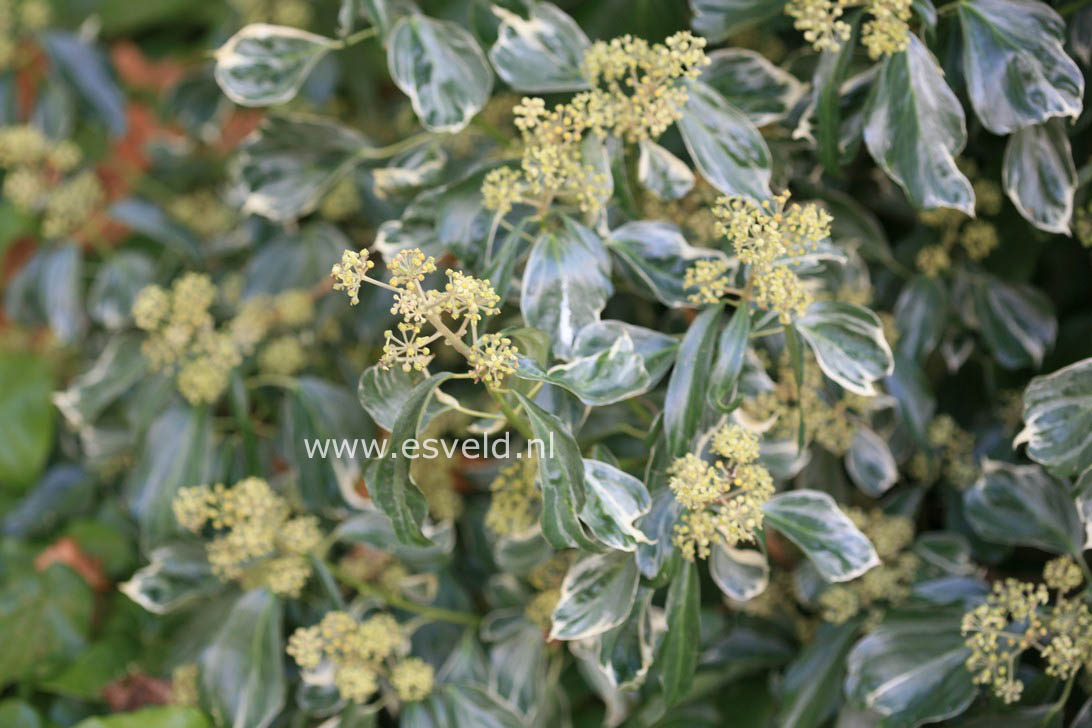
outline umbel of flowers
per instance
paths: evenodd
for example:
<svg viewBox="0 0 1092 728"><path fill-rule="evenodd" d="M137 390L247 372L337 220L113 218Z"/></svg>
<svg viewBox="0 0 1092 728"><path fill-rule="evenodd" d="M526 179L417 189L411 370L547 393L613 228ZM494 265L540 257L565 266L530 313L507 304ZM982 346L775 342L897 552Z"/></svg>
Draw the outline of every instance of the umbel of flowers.
<svg viewBox="0 0 1092 728"><path fill-rule="evenodd" d="M195 486L181 489L172 504L175 516L181 526L194 533L207 535L206 552L213 571L222 581L238 581L246 587L264 585L277 594L298 597L313 571L307 555L320 547L323 537L316 517L309 515L294 516L288 502L274 491L265 480L249 477L229 488L221 484Z"/></svg>

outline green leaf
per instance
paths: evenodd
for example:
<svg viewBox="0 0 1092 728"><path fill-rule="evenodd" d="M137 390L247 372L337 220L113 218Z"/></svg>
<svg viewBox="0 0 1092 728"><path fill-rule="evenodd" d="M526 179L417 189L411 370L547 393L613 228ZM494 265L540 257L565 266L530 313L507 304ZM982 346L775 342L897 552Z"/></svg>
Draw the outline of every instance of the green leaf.
<svg viewBox="0 0 1092 728"><path fill-rule="evenodd" d="M416 371L406 372L400 367L391 367L385 370L377 365L373 365L364 370L358 383L357 396L361 405L378 425L389 432L393 429L399 413L403 411L412 390L424 380L424 375ZM424 429L432 419L445 409L444 405L434 399L430 400L422 419L421 425Z"/></svg>
<svg viewBox="0 0 1092 728"><path fill-rule="evenodd" d="M555 549L582 548L595 551L600 549L585 534L578 517L586 502L583 461L576 440L560 420L517 391L515 395L523 407L535 436L545 454L537 458L540 485L543 498L543 508L541 518L543 534Z"/></svg>
<svg viewBox="0 0 1092 728"><path fill-rule="evenodd" d="M963 37L963 71L971 104L985 127L995 134L1004 135L1058 116L1078 117L1081 111L1084 83L1080 68L1064 51L1065 21L1046 3L1030 3L1013 0L964 0L957 5Z"/></svg>
<svg viewBox="0 0 1092 728"><path fill-rule="evenodd" d="M664 704L669 707L679 701L689 690L697 668L700 644L700 580L696 564L692 562L684 562L668 588L665 606L667 629L656 662L659 668Z"/></svg>
<svg viewBox="0 0 1092 728"><path fill-rule="evenodd" d="M1050 374L1033 378L1023 394L1023 417L1025 425L1014 442L1014 447L1026 442L1028 457L1046 466L1061 476L1076 476L1092 464L1092 357L1075 363Z"/></svg>
<svg viewBox="0 0 1092 728"><path fill-rule="evenodd" d="M892 373L894 368L894 359L889 346L884 338L882 326L877 316L867 308L858 305L833 301L822 301L812 304L804 315L795 321L794 327L811 348L822 371L832 380L847 390L870 397L876 393L873 383Z"/></svg>
<svg viewBox="0 0 1092 728"><path fill-rule="evenodd" d="M42 728L41 719L36 711L24 700L17 698L8 698L0 702L0 724L8 728Z"/></svg>
<svg viewBox="0 0 1092 728"><path fill-rule="evenodd" d="M637 179L642 186L658 198L665 201L679 199L692 189L695 182L694 174L687 164L661 146L650 140L645 139L638 141L639 153L637 169Z"/></svg>
<svg viewBox="0 0 1092 728"><path fill-rule="evenodd" d="M374 507L369 507L340 522L333 534L333 538L342 543L359 544L390 553L399 561L415 571L435 571L449 563L455 544L455 531L451 521L424 525L423 532L430 542L427 546L408 545L399 541L395 535L390 519Z"/></svg>
<svg viewBox="0 0 1092 728"><path fill-rule="evenodd" d="M998 364L1008 369L1040 366L1047 350L1053 343L1058 330L1051 300L1038 289L1022 284L1010 284L990 274L981 274L974 277L971 283L974 309L980 331Z"/></svg>
<svg viewBox="0 0 1092 728"><path fill-rule="evenodd" d="M914 34L908 34L908 50L887 57L882 63L868 107L864 136L867 147L873 158L904 191L912 204L919 209L950 207L974 216L974 193L968 180L956 166L954 157L962 151L966 141L965 118L959 100L945 82L942 71L923 43Z"/></svg>
<svg viewBox="0 0 1092 728"><path fill-rule="evenodd" d="M124 251L114 255L104 262L97 272L88 294L87 307L92 319L108 329L117 330L127 325L131 320L131 307L138 293L147 285L154 282L154 269L151 257L134 251Z"/></svg>
<svg viewBox="0 0 1092 728"><path fill-rule="evenodd" d="M932 353L940 341L947 320L948 308L948 299L946 287L937 279L918 274L901 289L894 311L899 338L896 347L900 355L918 361Z"/></svg>
<svg viewBox="0 0 1092 728"><path fill-rule="evenodd" d="M682 286L685 272L699 260L724 258L719 251L692 247L687 241L678 227L668 221L631 221L613 230L606 242L608 249L614 252L623 265L623 270L638 286L666 305L673 307L688 307L693 306L688 297L688 290Z"/></svg>
<svg viewBox="0 0 1092 728"><path fill-rule="evenodd" d="M593 536L606 546L621 551L635 551L638 543L647 543L648 539L634 522L648 513L651 507L651 498L643 482L612 465L598 460L584 458L583 462L586 500L579 516Z"/></svg>
<svg viewBox="0 0 1092 728"><path fill-rule="evenodd" d="M818 95L816 99L816 133L820 160L827 172L836 175L840 174L842 126L841 110L843 84L856 48L859 16L850 20L851 36L838 50L826 50L821 53L813 81L818 89Z"/></svg>
<svg viewBox="0 0 1092 728"><path fill-rule="evenodd" d="M690 325L676 355L674 368L669 380L664 405L663 422L667 456L671 458L679 457L688 452L706 411L706 398L709 392L711 369L722 306L712 306L701 312Z"/></svg>
<svg viewBox="0 0 1092 728"><path fill-rule="evenodd" d="M200 669L200 687L203 703L217 724L234 728L268 728L277 717L286 703L282 609L280 601L267 589L256 589L241 596L232 608L213 640L202 652L198 661Z"/></svg>
<svg viewBox="0 0 1092 728"><path fill-rule="evenodd" d="M171 706L145 708L131 712L115 714L108 716L89 718L77 724L75 728L209 728L210 724L204 715L198 710L194 708Z"/></svg>
<svg viewBox="0 0 1092 728"><path fill-rule="evenodd" d="M694 31L708 38L710 42L717 43L725 40L731 36L781 14L784 3L782 0L689 0L692 15L691 26Z"/></svg>
<svg viewBox="0 0 1092 728"><path fill-rule="evenodd" d="M1078 179L1064 123L1061 119L1051 119L1044 123L1020 129L1011 135L1006 146L1003 161L1003 182L1006 192L1022 216L1038 228L1049 232L1069 234Z"/></svg>
<svg viewBox="0 0 1092 728"><path fill-rule="evenodd" d="M590 44L586 35L574 20L551 2L535 2L531 3L528 19L494 4L491 10L501 21L497 29L497 39L489 52L489 58L498 75L514 90L535 93L573 91L589 88L581 73L584 52Z"/></svg>
<svg viewBox="0 0 1092 728"><path fill-rule="evenodd" d="M39 476L52 448L55 425L55 414L50 399L53 387L53 379L48 363L34 354L12 351L0 352L0 490L22 490Z"/></svg>
<svg viewBox="0 0 1092 728"><path fill-rule="evenodd" d="M982 466L983 474L975 484L963 494L965 516L976 533L985 540L997 544L1031 546L1057 553L1070 554L1080 558L1085 533L1075 503L1061 483L1048 475L1038 465L1018 466L985 459Z"/></svg>
<svg viewBox="0 0 1092 728"><path fill-rule="evenodd" d="M207 409L176 406L169 409L153 421L144 439L141 452L128 475L126 490L129 506L139 524L142 549L146 552L171 540L183 532L177 523L172 508L172 503L180 488L209 483L212 475L214 444L211 418Z"/></svg>
<svg viewBox="0 0 1092 728"><path fill-rule="evenodd" d="M266 106L286 103L293 98L313 68L336 45L330 39L291 27L259 23L245 26L216 51L214 76L225 95L235 103L245 106Z"/></svg>
<svg viewBox="0 0 1092 728"><path fill-rule="evenodd" d="M855 431L845 462L846 470L854 484L870 497L876 498L889 490L898 481L898 471L896 462L887 442L870 428L862 425Z"/></svg>
<svg viewBox="0 0 1092 728"><path fill-rule="evenodd" d="M542 233L535 242L525 268L521 293L520 308L527 325L543 330L550 335L555 355L561 358L570 358L576 337L582 328L597 321L613 290L610 279L610 260L602 241L594 232L568 217L564 217L560 231Z"/></svg>
<svg viewBox="0 0 1092 728"><path fill-rule="evenodd" d="M58 661L71 660L84 649L92 618L93 596L90 589L81 577L65 566L53 565L40 572L29 571L5 583L0 590L0 644L6 646L0 652L0 687L14 680L31 680L49 675L57 666Z"/></svg>
<svg viewBox="0 0 1092 728"><path fill-rule="evenodd" d="M742 195L759 200L768 198L771 173L770 152L764 140L746 114L731 104L717 91L700 80L686 81L688 99L677 125L694 164L705 179L714 187L726 195Z"/></svg>
<svg viewBox="0 0 1092 728"><path fill-rule="evenodd" d="M805 87L796 77L772 63L756 51L740 48L722 48L708 54L710 63L701 73L701 80L723 95L728 102L745 113L757 128L785 119L804 94Z"/></svg>
<svg viewBox="0 0 1092 728"><path fill-rule="evenodd" d="M651 604L654 589L639 586L631 613L623 623L599 636L596 641L598 667L614 687L624 690L633 690L642 685L653 662L655 641L664 628L655 623Z"/></svg>
<svg viewBox="0 0 1092 728"><path fill-rule="evenodd" d="M433 375L413 388L394 423L388 443L388 455L380 460L375 477L368 483L369 491L375 503L391 520L397 539L406 545L427 546L431 543L420 529L427 513L427 506L423 494L410 477L411 458L403 457L402 448L405 441L417 437L425 411L436 387L451 377L452 373L444 372Z"/></svg>
<svg viewBox="0 0 1092 728"><path fill-rule="evenodd" d="M625 333L615 340L612 346L594 355L576 358L568 363L555 366L546 372L542 371L533 360L522 356L515 375L522 379L548 382L569 390L587 404L593 406L603 406L628 399L648 391L653 383L644 365L644 358L635 351L634 342Z"/></svg>
<svg viewBox="0 0 1092 728"><path fill-rule="evenodd" d="M106 62L101 52L79 35L60 32L51 32L45 35L45 46L55 67L62 72L93 110L106 124L111 134L117 137L124 134L127 126L125 98L111 76Z"/></svg>
<svg viewBox="0 0 1092 728"><path fill-rule="evenodd" d="M41 250L41 269L38 276L38 295L41 308L54 335L62 344L74 344L84 335L87 325L83 293L83 256L79 246L70 243Z"/></svg>
<svg viewBox="0 0 1092 728"><path fill-rule="evenodd" d="M134 387L147 373L147 364L141 352L141 337L123 334L109 339L93 365L72 380L67 388L54 394L53 401L71 428L78 431L93 425L105 409Z"/></svg>
<svg viewBox="0 0 1092 728"><path fill-rule="evenodd" d="M711 387L709 391L709 401L719 408L726 408L734 394L745 359L751 328L751 312L749 306L741 304L737 307L725 328L720 333L716 358L711 377Z"/></svg>
<svg viewBox="0 0 1092 728"><path fill-rule="evenodd" d="M562 584L560 599L553 613L549 639L576 640L590 638L603 633L621 624L629 614L635 598L639 581L639 573L632 555L613 551L585 556L571 566Z"/></svg>
<svg viewBox="0 0 1092 728"><path fill-rule="evenodd" d="M186 227L170 218L164 210L154 203L135 197L129 197L114 203L109 209L110 216L140 234L188 258L195 258L201 255L200 243L195 234Z"/></svg>
<svg viewBox="0 0 1092 728"><path fill-rule="evenodd" d="M243 200L243 213L254 213L278 222L292 221L313 211L323 196L358 163L358 153L368 145L367 140L353 129L322 119L293 114L266 117L256 134L242 145L230 168L236 192Z"/></svg>
<svg viewBox="0 0 1092 728"><path fill-rule="evenodd" d="M674 337L643 327L621 321L606 320L595 322L581 329L574 344L573 350L574 356L585 357L600 353L611 348L616 340L623 337L629 338L633 343L636 353L642 357L644 366L649 375L652 384L658 382L671 366L678 343Z"/></svg>
<svg viewBox="0 0 1092 728"><path fill-rule="evenodd" d="M709 562L710 576L724 594L731 599L738 602L745 602L763 593L768 585L770 569L766 556L758 550L727 547L717 543L712 550Z"/></svg>
<svg viewBox="0 0 1092 728"><path fill-rule="evenodd" d="M815 636L787 669L779 689L781 704L776 725L780 728L817 728L832 714L841 701L843 676L845 672L845 658L852 646L860 626L857 620L838 625L821 623Z"/></svg>
<svg viewBox="0 0 1092 728"><path fill-rule="evenodd" d="M140 657L137 644L124 639L108 637L91 645L80 653L75 659L57 674L39 684L39 690L57 695L88 701L98 701L102 699L104 690L108 684L125 675L134 660ZM8 725L0 721L0 725Z"/></svg>
<svg viewBox="0 0 1092 728"><path fill-rule="evenodd" d="M858 642L848 656L845 691L851 701L885 717L884 726L910 728L951 718L963 712L975 697L977 690L965 665L970 652L960 631L959 613L940 613L934 609L925 614L893 615Z"/></svg>
<svg viewBox="0 0 1092 728"><path fill-rule="evenodd" d="M774 495L763 507L766 521L800 548L808 557L825 580L832 582L842 582L854 579L880 563L874 547L868 539L839 508L836 502L827 493L811 490L795 490Z"/></svg>
<svg viewBox="0 0 1092 728"><path fill-rule="evenodd" d="M119 585L119 589L136 603L153 614L167 614L205 599L224 588L223 583L213 574L207 559L204 545L199 542L188 541L170 544L154 549L149 556L150 563L137 571L129 580Z"/></svg>
<svg viewBox="0 0 1092 728"><path fill-rule="evenodd" d="M424 127L430 131L454 133L462 130L489 99L493 83L492 72L484 54L472 34L456 23L432 19L418 12L397 20L387 39L387 63L394 83L409 97L416 115Z"/></svg>

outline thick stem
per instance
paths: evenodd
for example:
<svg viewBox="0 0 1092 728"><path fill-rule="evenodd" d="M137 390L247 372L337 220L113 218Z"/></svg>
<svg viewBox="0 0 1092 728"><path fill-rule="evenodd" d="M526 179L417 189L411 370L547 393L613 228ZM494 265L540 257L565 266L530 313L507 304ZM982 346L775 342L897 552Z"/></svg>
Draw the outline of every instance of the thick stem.
<svg viewBox="0 0 1092 728"><path fill-rule="evenodd" d="M359 593L378 598L392 607L416 613L436 621L442 621L474 627L481 621L477 615L443 608L419 604L387 591L375 585L363 581L349 574L341 567L331 564L327 564L330 571L339 581L355 590Z"/></svg>

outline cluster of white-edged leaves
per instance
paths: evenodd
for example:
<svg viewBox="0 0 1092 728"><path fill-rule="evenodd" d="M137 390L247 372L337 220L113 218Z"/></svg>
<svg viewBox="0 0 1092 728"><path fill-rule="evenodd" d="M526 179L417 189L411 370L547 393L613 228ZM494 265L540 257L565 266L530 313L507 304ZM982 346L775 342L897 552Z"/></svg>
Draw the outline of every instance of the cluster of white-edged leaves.
<svg viewBox="0 0 1092 728"><path fill-rule="evenodd" d="M50 63L0 68L0 246L6 279L0 330L0 644L17 645L0 662L0 725L96 728L306 728L723 724L798 728L949 725L1082 726L1092 713L1092 575L1083 554L1092 541L1092 255L1092 119L1083 100L1092 59L1092 4L1076 0L674 0L665 3L363 0L231 0L227 9L192 10L204 44L151 101L145 65L127 75L124 43L113 54L121 81L95 44L95 19L76 32L23 28L34 0L11 2L22 48L40 44ZM63 236L46 223L53 202L27 186L64 187L50 144L72 146L104 190ZM105 35L152 45L179 32L167 12L159 21L113 17L104 5ZM142 679L165 706L96 718Z"/></svg>

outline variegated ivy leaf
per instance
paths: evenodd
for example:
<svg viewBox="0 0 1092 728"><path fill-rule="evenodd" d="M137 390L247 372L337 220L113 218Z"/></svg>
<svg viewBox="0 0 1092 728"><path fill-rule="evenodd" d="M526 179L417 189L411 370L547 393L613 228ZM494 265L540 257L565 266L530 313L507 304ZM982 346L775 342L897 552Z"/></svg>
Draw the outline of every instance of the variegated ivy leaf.
<svg viewBox="0 0 1092 728"><path fill-rule="evenodd" d="M648 539L635 524L636 520L648 513L651 507L651 498L643 482L614 466L598 460L584 458L585 503L579 515L593 536L608 547L622 551L635 551L638 543L648 543Z"/></svg>
<svg viewBox="0 0 1092 728"><path fill-rule="evenodd" d="M371 170L373 193L379 198L385 200L398 198L440 181L447 159L447 153L435 143L417 147L396 156L382 166Z"/></svg>
<svg viewBox="0 0 1092 728"><path fill-rule="evenodd" d="M965 665L969 650L960 631L962 608L896 613L857 643L850 653L847 661L846 694L854 703L889 719L891 725L915 726L943 720L961 714L975 697L977 690Z"/></svg>
<svg viewBox="0 0 1092 728"><path fill-rule="evenodd" d="M694 31L706 37L713 43L718 43L741 31L752 27L781 13L784 4L783 0L689 0L692 13L691 25Z"/></svg>
<svg viewBox="0 0 1092 728"><path fill-rule="evenodd" d="M919 275L912 279L904 286L897 299L894 310L896 325L900 334L896 346L899 354L916 361L932 353L940 341L948 315L948 302L947 287L936 278Z"/></svg>
<svg viewBox="0 0 1092 728"><path fill-rule="evenodd" d="M424 127L432 131L454 133L462 130L489 99L493 84L492 72L484 54L472 34L456 23L432 19L418 12L398 20L387 39L387 62L393 81L409 97L416 115Z"/></svg>
<svg viewBox="0 0 1092 728"><path fill-rule="evenodd" d="M800 548L808 557L825 580L832 582L842 582L854 579L880 563L877 553L869 540L840 509L832 497L824 492L810 490L795 490L774 495L763 507L766 521Z"/></svg>
<svg viewBox="0 0 1092 728"><path fill-rule="evenodd" d="M963 72L970 101L983 125L995 134L1007 134L1058 116L1078 117L1081 111L1084 82L1080 69L1064 50L1065 23L1055 10L1045 3L1016 0L962 0L957 6L963 37Z"/></svg>
<svg viewBox="0 0 1092 728"><path fill-rule="evenodd" d="M451 521L424 524L421 530L430 543L425 546L406 544L399 541L395 535L391 520L370 502L337 525L331 536L340 543L369 546L373 548L390 552L394 557L414 571L435 571L450 563L455 544L455 528Z"/></svg>
<svg viewBox="0 0 1092 728"><path fill-rule="evenodd" d="M378 425L389 432L393 429L398 416L404 408L413 389L425 379L424 374L416 371L405 372L401 367L396 366L384 369L375 364L364 370L358 382L357 395L361 405ZM447 408L437 397L430 400L421 420L421 428L424 429L435 416Z"/></svg>
<svg viewBox="0 0 1092 728"><path fill-rule="evenodd" d="M314 210L325 193L359 162L358 152L368 145L368 141L354 130L324 119L293 114L272 116L264 120L257 133L244 144L232 163L231 171L237 193L243 198L243 211L260 215L279 222L294 220Z"/></svg>
<svg viewBox="0 0 1092 728"><path fill-rule="evenodd" d="M738 549L716 544L712 550L709 562L710 576L724 594L732 600L742 602L747 601L763 593L768 585L770 569L767 559L760 551L752 549Z"/></svg>
<svg viewBox="0 0 1092 728"><path fill-rule="evenodd" d="M759 53L748 49L726 48L709 53L710 64L702 71L701 80L721 93L728 102L745 113L756 127L761 127L784 119L804 94L806 88L796 77L772 63Z"/></svg>
<svg viewBox="0 0 1092 728"><path fill-rule="evenodd" d="M265 106L286 103L293 98L311 70L336 43L330 39L295 28L258 23L245 26L216 51L215 79L227 97L242 106Z"/></svg>
<svg viewBox="0 0 1092 728"><path fill-rule="evenodd" d="M661 146L650 140L644 139L639 142L639 153L637 175L639 183L661 200L673 200L681 198L693 187L695 180L694 174L687 164Z"/></svg>
<svg viewBox="0 0 1092 728"><path fill-rule="evenodd" d="M688 291L683 286L683 280L686 270L702 259L722 259L724 254L719 251L693 247L688 243L679 227L670 222L641 220L626 223L612 231L606 242L607 246L623 263L623 272L639 286L666 305L674 307L693 306L688 297Z"/></svg>
<svg viewBox="0 0 1092 728"><path fill-rule="evenodd" d="M1057 553L1066 553L1079 557L1084 541L1084 529L1074 501L1063 484L1050 476L1038 465L1018 466L987 459L982 465L983 475L963 496L965 516L976 533L985 540L998 544L1031 546Z"/></svg>
<svg viewBox="0 0 1092 728"><path fill-rule="evenodd" d="M886 441L869 428L861 425L855 433L849 450L846 455L845 466L850 477L860 490L873 498L878 497L890 489L898 480L897 464Z"/></svg>
<svg viewBox="0 0 1092 728"><path fill-rule="evenodd" d="M714 187L726 195L741 195L760 200L768 198L771 172L770 152L764 140L746 114L728 102L720 92L700 80L687 81L688 99L677 125L692 161L704 178Z"/></svg>
<svg viewBox="0 0 1092 728"><path fill-rule="evenodd" d="M499 76L515 90L537 93L581 90L589 86L580 71L584 53L590 42L577 23L554 4L547 2L533 2L527 19L497 5L492 5L492 11L501 21L497 29L497 39L489 52L489 57Z"/></svg>
<svg viewBox="0 0 1092 728"><path fill-rule="evenodd" d="M1002 174L1005 191L1020 213L1035 226L1049 232L1069 234L1077 181L1077 175L1064 122L1059 119L1051 119L1044 123L1020 129L1010 136L1005 149Z"/></svg>
<svg viewBox="0 0 1092 728"><path fill-rule="evenodd" d="M1014 447L1026 442L1028 457L1048 467L1051 471L1063 476L1074 476L1092 466L1092 357L1077 362L1050 374L1033 378L1025 390L1023 398L1023 417L1025 425L1014 442Z"/></svg>
<svg viewBox="0 0 1092 728"><path fill-rule="evenodd" d="M573 352L574 356L581 357L591 356L611 348L616 340L625 337L632 341L636 353L642 357L643 363L653 385L665 374L672 364L679 343L676 338L647 328L621 321L606 320L595 322L581 329L574 343Z"/></svg>
<svg viewBox="0 0 1092 728"><path fill-rule="evenodd" d="M192 541L169 544L155 549L149 555L149 564L138 570L130 579L118 587L123 593L146 610L155 614L167 614L206 598L224 588L224 584L212 572L203 544Z"/></svg>
<svg viewBox="0 0 1092 728"><path fill-rule="evenodd" d="M1039 367L1047 350L1053 343L1058 329L1051 301L1039 290L1024 284L1011 284L989 274L980 274L971 281L974 310L980 332L999 364L1008 369L1017 369L1030 366Z"/></svg>
<svg viewBox="0 0 1092 728"><path fill-rule="evenodd" d="M569 640L586 639L603 633L621 624L629 614L634 601L639 581L639 574L633 555L616 551L585 556L571 566L562 584L560 599L553 613L550 639Z"/></svg>
<svg viewBox="0 0 1092 728"><path fill-rule="evenodd" d="M593 355L574 358L567 363L558 365L545 372L532 360L522 356L515 375L523 379L548 382L565 388L577 396L584 403L593 406L601 406L625 400L646 392L652 385L652 380L644 366L644 358L635 351L633 340L623 333L609 348Z"/></svg>
<svg viewBox="0 0 1092 728"><path fill-rule="evenodd" d="M870 397L876 393L873 383L892 373L894 366L893 355L883 335L882 326L877 316L867 308L853 304L822 300L813 304L794 324L796 330L810 346L822 371L831 379L845 389Z"/></svg>
<svg viewBox="0 0 1092 728"><path fill-rule="evenodd" d="M627 619L621 625L600 635L593 641L598 667L613 686L623 690L633 690L642 685L653 662L654 650L666 627L662 611L651 604L654 590L648 587L639 587L633 607Z"/></svg>
<svg viewBox="0 0 1092 728"><path fill-rule="evenodd" d="M969 181L957 167L954 159L962 150L966 142L965 118L961 104L944 79L941 69L924 44L915 35L909 34L907 51L889 56L881 65L867 110L864 138L871 156L904 191L912 204L920 209L950 207L974 216L974 194Z"/></svg>
<svg viewBox="0 0 1092 728"><path fill-rule="evenodd" d="M577 335L583 327L597 321L613 290L610 278L610 260L603 242L596 234L571 218L564 217L562 227L556 231L543 232L535 242L524 271L520 305L526 325L546 331L552 340L554 353L561 358L569 358Z"/></svg>

